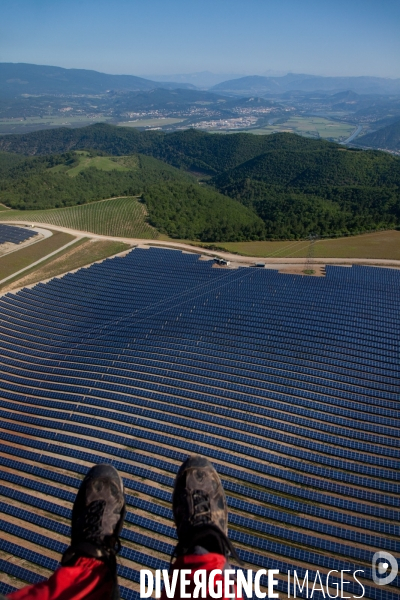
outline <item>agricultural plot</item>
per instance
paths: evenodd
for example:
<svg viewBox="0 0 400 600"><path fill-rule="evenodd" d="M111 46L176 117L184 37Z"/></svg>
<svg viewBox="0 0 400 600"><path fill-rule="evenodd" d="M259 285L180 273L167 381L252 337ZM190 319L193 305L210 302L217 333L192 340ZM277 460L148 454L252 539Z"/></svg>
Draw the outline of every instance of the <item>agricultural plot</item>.
<svg viewBox="0 0 400 600"><path fill-rule="evenodd" d="M110 236L149 239L154 239L158 238L158 232L146 223L146 211L143 204L133 197L125 197L95 202L83 205L57 209L26 211L5 211L0 213L0 221L32 221L32 223L40 223L65 227L81 231Z"/></svg>
<svg viewBox="0 0 400 600"><path fill-rule="evenodd" d="M162 127L179 123L183 122L186 118L169 118L158 118L138 119L123 121L118 123L119 126L140 128L141 127Z"/></svg>
<svg viewBox="0 0 400 600"><path fill-rule="evenodd" d="M390 230L355 236L342 237L335 239L318 240L314 247L314 257L319 258L347 258L390 259L400 260L400 231ZM217 245L222 249L247 256L279 258L291 257L296 258L303 258L307 257L309 246L309 241L305 240L297 241L274 241L222 243Z"/></svg>
<svg viewBox="0 0 400 600"><path fill-rule="evenodd" d="M347 597L363 597L373 600L393 600L398 596L399 577L386 587L375 584L371 564L375 551L399 552L399 433L398 388L400 313L400 273L390 269L328 267L325 278L309 278L256 269L214 269L211 262L175 251L136 248L125 257L112 259L37 287L0 298L2 316L0 342L0 568L7 578L0 585L0 594L43 578L55 567L68 542L71 507L83 475L94 462L112 462L124 477L128 508L118 566L123 600L138 600L139 568L168 569L169 557L177 541L170 506L173 481L179 465L189 454L199 452L212 459L223 480L229 507L229 535L247 569L278 569L278 590L286 597L288 570L303 579L308 569L310 591L319 571L320 581L311 598L318 600L334 596L343 570ZM365 592L351 574L357 570ZM4 560L4 553L14 556L12 561Z"/></svg>
<svg viewBox="0 0 400 600"><path fill-rule="evenodd" d="M252 133L263 134L282 132L286 132L295 133L307 137L329 139L336 141L340 141L350 136L355 129L355 126L350 124L336 121L320 117L290 117L287 121L266 126L250 130Z"/></svg>
<svg viewBox="0 0 400 600"><path fill-rule="evenodd" d="M42 129L60 127L81 127L100 122L106 122L110 120L109 118L101 116L92 117L82 116L73 116L69 117L65 115L61 116L28 117L24 118L0 119L0 135L5 134L16 133L21 134Z"/></svg>

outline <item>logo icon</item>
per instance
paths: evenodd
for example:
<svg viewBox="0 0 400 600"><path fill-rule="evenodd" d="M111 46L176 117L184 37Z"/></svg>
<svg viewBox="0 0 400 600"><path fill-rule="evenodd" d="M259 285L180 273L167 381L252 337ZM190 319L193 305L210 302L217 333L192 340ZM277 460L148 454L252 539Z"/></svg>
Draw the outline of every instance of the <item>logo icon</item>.
<svg viewBox="0 0 400 600"><path fill-rule="evenodd" d="M389 553L384 551L379 551L374 554L372 560L372 574L373 580L376 584L381 585L387 585L391 583L396 577L398 573L398 565L397 561L395 557Z"/></svg>

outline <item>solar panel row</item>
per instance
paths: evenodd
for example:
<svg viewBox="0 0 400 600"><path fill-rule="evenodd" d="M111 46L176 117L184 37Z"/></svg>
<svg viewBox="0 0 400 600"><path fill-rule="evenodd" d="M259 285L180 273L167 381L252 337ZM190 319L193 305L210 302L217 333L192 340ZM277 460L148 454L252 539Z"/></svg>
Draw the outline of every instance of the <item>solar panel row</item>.
<svg viewBox="0 0 400 600"><path fill-rule="evenodd" d="M26 228L13 226L10 225L0 224L0 244L9 243L18 244L31 238L37 235L37 232Z"/></svg>
<svg viewBox="0 0 400 600"><path fill-rule="evenodd" d="M399 461L392 461L386 458L382 463L391 470L379 469L356 463L340 461L321 454L307 452L285 445L276 444L265 439L266 429L248 425L230 420L215 417L207 421L223 425L224 429L199 421L205 416L192 412L192 420L175 415L175 411L161 403L139 402L130 411L137 416L131 416L115 412L116 406L113 411L91 409L83 405L76 407L76 412L95 415L102 419L111 419L128 423L137 424L139 415L151 419L156 415L162 414L164 422L171 423L209 433L216 436L222 436L246 443L251 440L251 444L277 452L286 454L317 463L321 463L337 468L371 476L389 479L400 480ZM29 397L22 397L18 398L29 403L44 406L52 406L58 410L51 410L18 404L16 408L21 412L34 414L55 419L67 420L76 418L61 410L71 410L70 406L59 403L58 405L41 399L34 401ZM339 453L347 459L362 461L366 455L357 455L351 452L343 451ZM309 441L307 447L318 452L329 452L324 446ZM275 435L269 436L287 443L291 443L290 437L275 432ZM0 401L0 407L13 409L15 403ZM251 433L252 437L248 436L240 431ZM187 410L186 413L189 417L191 411ZM144 405L151 410L140 407ZM135 404L131 399L131 406ZM155 414L154 410L160 411ZM94 418L93 424L97 423Z"/></svg>
<svg viewBox="0 0 400 600"><path fill-rule="evenodd" d="M140 461L153 466L163 467L162 463L154 459L126 450L87 439L83 440L44 430L39 430L4 421L3 427L13 431L21 432L25 435L33 435L55 440L63 443L81 446L103 452L105 456L117 456L124 460ZM306 513L318 515L328 519L363 527L364 523L368 523L368 529L386 531L385 525L365 520L317 507L302 505L301 510ZM15 435L4 433L3 439L42 450L75 457L79 456L79 450L62 446L53 445L33 439L26 438L22 439ZM273 481L220 464L218 468L221 474L235 477L240 476L246 481L273 488ZM369 510L363 505L350 504L354 506L359 506L358 512L377 513L382 516L389 518L397 517L396 513L384 508L376 509L372 506ZM159 453L174 459L184 460L185 455L160 447ZM158 450L153 445L135 440L135 447L154 453ZM285 491L285 487L275 481L275 488L279 491ZM295 510L301 506L296 505L292 500L287 507ZM285 500L281 499L278 503L284 507ZM364 492L367 499L372 495L368 492ZM132 439L125 439L127 443L132 444ZM86 460L90 460L89 455L85 453ZM78 433L84 433L83 429L78 429ZM92 462L98 462L99 456ZM202 453L208 453L204 449ZM307 499L307 493L303 496ZM10 451L14 452L14 448Z"/></svg>
<svg viewBox="0 0 400 600"><path fill-rule="evenodd" d="M5 511L22 510L16 518L41 526L57 522L29 511L30 506L67 519L70 511L50 500L60 498L71 503L79 480L72 474L84 474L85 466L111 455L115 466L127 475L128 500L141 514L128 513L127 521L139 530L123 530L131 541L166 556L175 538L170 509L165 508L178 464L189 453L200 451L216 462L229 494L230 525L242 558L251 565L303 572L295 563L323 568L351 565L358 560L370 578L370 557L376 548L398 551L398 497L398 464L400 437L396 421L398 417L399 321L399 272L369 268L327 268L327 278L305 278L263 270L218 270L195 256L157 249L136 249L125 258L114 259L0 300L0 393L2 448L10 458L0 457L0 467L6 468L0 491ZM397 581L383 589L366 587L366 596L380 600L394 600ZM128 547L129 560L148 567L163 563ZM137 582L137 572L126 566L123 576ZM12 535L22 538L28 534L14 527ZM32 539L39 551L43 536ZM135 597L136 592L123 590L123 597ZM352 584L351 592L359 595L360 588ZM42 478L69 488L43 483ZM280 580L279 589L286 591L285 582Z"/></svg>
<svg viewBox="0 0 400 600"><path fill-rule="evenodd" d="M264 508L264 516L279 522L286 523L302 529L309 529L327 535L364 544L376 548L385 549L395 551L400 551L400 542L394 539L378 537L358 531L340 528L328 524L299 517L291 512L282 512L272 509ZM65 484L70 484L72 478L66 475L32 466L5 458L0 457L0 465L6 466L38 475ZM153 472L118 461L113 460L113 464L122 472L127 472L138 477L151 479L164 485L172 485L173 480ZM308 512L324 518L324 512L320 512L318 507L309 507L314 510L307 511L307 505L302 505L298 502L288 501L281 497L269 497L265 500L275 503L282 508L286 508L300 512ZM60 460L41 454L41 461L59 468L76 471L83 474L87 472L87 468L75 462ZM89 462L98 463L105 458L101 456L90 454L85 457L85 453L78 452L75 457L80 460L86 458ZM38 455L13 447L13 454L35 461ZM228 496L228 505L234 507L239 500ZM170 527L167 536L175 538L175 531ZM229 489L232 482L225 480L224 485L225 489ZM125 482L128 488L132 487L132 480L128 478ZM263 526L255 519L252 528ZM249 503L247 512L252 515L252 505ZM245 488L243 495L249 497L246 493L251 488ZM274 531L278 534L279 528L274 527ZM151 522L143 526L148 529ZM285 529L286 535L290 535L289 530ZM235 519L236 515L232 514L230 518ZM157 460L156 465L160 467ZM235 492L239 490L235 487Z"/></svg>

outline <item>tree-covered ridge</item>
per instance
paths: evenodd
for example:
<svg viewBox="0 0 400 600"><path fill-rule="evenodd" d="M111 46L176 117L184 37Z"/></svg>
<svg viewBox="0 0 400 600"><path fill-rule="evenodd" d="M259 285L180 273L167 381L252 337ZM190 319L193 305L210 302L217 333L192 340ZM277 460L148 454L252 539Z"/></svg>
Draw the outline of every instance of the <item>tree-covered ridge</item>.
<svg viewBox="0 0 400 600"><path fill-rule="evenodd" d="M192 176L154 158L138 154L118 157L112 157L93 152L69 152L59 155L29 158L9 169L0 184L0 201L12 208L27 211L37 210L39 216L44 209L69 207L115 196L130 196L141 195L147 206L149 223L161 231L173 237L207 241L241 241L265 238L265 228L261 219L252 211L239 202L223 195L210 188L201 187Z"/></svg>
<svg viewBox="0 0 400 600"><path fill-rule="evenodd" d="M95 149L111 155L121 155L137 153L150 155L179 168L203 170L212 174L218 174L235 167L270 150L286 148L302 149L306 152L309 148L335 144L318 140L311 140L292 134L279 134L267 136L257 136L245 133L237 133L233 135L213 134L191 129L167 134L159 131L138 131L133 128L121 127L101 123L77 129L63 128L37 131L28 134L0 136L0 150L31 155L57 154L72 150Z"/></svg>
<svg viewBox="0 0 400 600"><path fill-rule="evenodd" d="M93 153L92 161L87 162L87 157L74 152L69 152L59 155L30 158L7 171L0 183L0 201L11 208L23 210L35 209L56 208L76 205L114 196L134 196L140 194L149 186L162 182L173 180L191 180L190 176L162 162L147 156L136 155L117 158L100 157ZM101 167L90 166L93 164Z"/></svg>
<svg viewBox="0 0 400 600"><path fill-rule="evenodd" d="M312 186L320 187L333 185L337 186L358 185L365 186L400 185L400 160L392 156L374 151L367 151L349 150L336 144L329 144L317 141L314 146L298 147L294 144L278 146L215 177L213 182L219 187L223 187L230 182L248 178L274 185L281 185L304 188Z"/></svg>
<svg viewBox="0 0 400 600"><path fill-rule="evenodd" d="M174 238L199 240L204 241L241 241L265 239L265 229L263 221L250 210L238 202L207 188L202 187L196 184L176 182L167 183L151 186L143 195L143 200L146 204L149 215L149 222L160 231Z"/></svg>
<svg viewBox="0 0 400 600"><path fill-rule="evenodd" d="M216 177L212 181L216 188L223 193L239 200L252 209L264 220L268 236L276 238L303 237L313 232L323 235L364 231L376 228L398 226L400 222L400 160L382 153L372 151L364 152L348 150L334 144L314 146L307 151L283 148L266 153Z"/></svg>
<svg viewBox="0 0 400 600"><path fill-rule="evenodd" d="M24 157L20 155L11 153L5 152L0 151L0 174L1 176L5 173L11 168L15 166L24 161Z"/></svg>
<svg viewBox="0 0 400 600"><path fill-rule="evenodd" d="M124 174L123 156L140 153L142 165L146 155L158 159L163 168L173 170L151 177L151 184L159 184L165 181L180 181L187 171L200 172L212 177L206 182L223 195L237 200L264 220L266 236L273 238L301 238L312 232L324 235L359 232L377 228L396 227L400 225L400 158L376 151L349 149L334 143L284 133L266 136L257 136L250 134L210 134L194 130L181 131L168 134L157 131L140 132L130 129L98 124L80 129L65 129L41 131L21 136L3 136L0 140L0 148L37 156L29 160L37 161L45 151L62 152L94 147L97 152L107 152L109 161L119 156L117 166L121 173L110 172L97 176L90 168L76 176L83 194L75 196L81 202L113 195L136 194L140 183L143 191L146 182L139 178L139 174ZM47 180L34 184L44 192L55 180ZM58 186L53 193L64 203L63 193ZM30 198L26 193L18 200ZM176 214L178 221L184 216Z"/></svg>

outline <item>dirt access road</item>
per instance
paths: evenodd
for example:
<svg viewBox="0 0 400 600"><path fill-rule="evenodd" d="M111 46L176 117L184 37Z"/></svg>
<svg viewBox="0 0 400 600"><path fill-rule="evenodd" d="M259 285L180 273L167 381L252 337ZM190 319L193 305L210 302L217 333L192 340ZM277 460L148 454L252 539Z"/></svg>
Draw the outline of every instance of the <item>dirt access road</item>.
<svg viewBox="0 0 400 600"><path fill-rule="evenodd" d="M116 237L90 233L59 226L51 225L51 229L71 234L80 237L84 236L93 239L119 241L126 243L132 246L155 246L175 249L211 257L217 256L225 259L231 261L232 266L246 266L253 265L257 262L263 262L266 268L275 269L288 269L293 270L305 268L306 258L267 258L265 259L238 255L227 252L210 250L197 246L178 242L147 239ZM400 260L390 259L341 258L313 258L313 265L325 265L329 264L342 265L347 265L358 264L375 266L400 268ZM7 221L7 223L31 225L32 221ZM49 224L35 222L35 227L40 227L45 229L49 229Z"/></svg>

